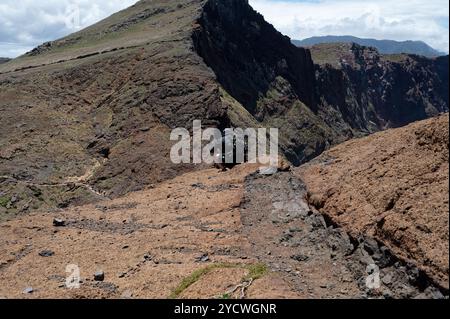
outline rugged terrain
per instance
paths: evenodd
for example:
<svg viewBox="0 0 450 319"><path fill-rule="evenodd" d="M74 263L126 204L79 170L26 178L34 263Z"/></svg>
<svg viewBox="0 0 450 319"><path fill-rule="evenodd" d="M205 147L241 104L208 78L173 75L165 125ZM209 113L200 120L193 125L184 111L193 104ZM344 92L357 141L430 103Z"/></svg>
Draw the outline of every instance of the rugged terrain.
<svg viewBox="0 0 450 319"><path fill-rule="evenodd" d="M302 40L293 40L293 43L298 46L305 47L310 47L318 44L331 43L335 44L338 43L354 43L368 47L373 47L379 50L380 53L385 54L409 54L420 55L431 58L446 55L445 53L437 51L422 41L405 41L381 40L362 38L351 36L320 36L318 37L313 37Z"/></svg>
<svg viewBox="0 0 450 319"><path fill-rule="evenodd" d="M402 129L374 134L368 138L351 141L338 146L297 170L297 175L303 179L308 187L310 203L334 222L340 225L354 237L364 234L370 236L383 243L403 259L415 263L437 283L448 290L449 282L448 276L449 272L448 244L449 232L449 116L445 115L438 118L410 125Z"/></svg>
<svg viewBox="0 0 450 319"><path fill-rule="evenodd" d="M178 127L190 128L193 119L202 119L204 126L280 127L280 147L287 159L295 165L299 165L315 157L331 146L352 138L426 118L448 110L448 57L435 60L401 56L394 62L365 48L348 49L355 62L342 68L339 54L331 64L321 65L317 52L295 47L288 38L279 33L243 0L171 0L167 1L142 1L86 29L61 39L43 44L25 55L0 66L0 111L2 122L0 129L0 218L7 219L39 209L48 209L92 202L108 197L116 197L203 167L173 165L168 159L171 144L169 137L171 129Z"/></svg>
<svg viewBox="0 0 450 319"><path fill-rule="evenodd" d="M448 73L449 55L432 59L425 58L420 56L400 54L394 55L382 55L375 49L354 44L321 44L311 48L312 58L317 65L317 84L319 91L323 92L322 97L323 104L333 109L337 109L345 121L351 123L360 131L373 133L381 128L397 127L448 111L449 100L448 81Z"/></svg>
<svg viewBox="0 0 450 319"><path fill-rule="evenodd" d="M0 224L0 297L10 298L307 298L442 298L448 294L448 221L448 163L442 158L448 150L448 115L351 142L333 149L317 160L292 171L284 163L277 174L265 176L258 173L258 166L246 164L225 172L209 169L188 173L145 190L96 204L44 213L34 213ZM377 201L395 190L404 190L389 213L379 213ZM78 265L82 282L79 289L66 289L66 277L73 273L73 268L65 269L69 265ZM373 274L379 275L381 287L373 289L366 285ZM372 185L360 184L354 180L381 174ZM333 197L322 197L324 202L314 199L324 192L329 195L328 187L340 189ZM410 183L423 184L422 188L402 186L407 170ZM356 147L361 155L353 160L346 158ZM384 224L373 223L369 214L379 222L384 217ZM404 201L408 203L408 212L402 210ZM406 161L403 157L414 157L416 161ZM337 214L345 208L348 214ZM379 157L373 152L380 149ZM434 206L424 206L424 201Z"/></svg>
<svg viewBox="0 0 450 319"><path fill-rule="evenodd" d="M48 298L87 297L124 298L264 297L279 298L440 298L448 295L448 218L448 187L448 116L435 117L448 110L448 56L434 59L405 55L380 55L376 50L355 45L319 46L310 50L296 47L249 6L247 0L144 0L82 31L42 45L27 54L0 66L0 297ZM301 166L340 142L430 117L434 119L343 144L313 162L289 172L285 164L279 173L262 177L254 165L241 165L225 173L204 165L175 165L169 159L171 130L178 127L190 129L194 119L202 120L203 127L280 127L280 151L293 166ZM78 264L83 280L80 289L65 289L66 265ZM376 273L381 268L382 286L370 290L365 281ZM360 193L363 181L368 193Z"/></svg>

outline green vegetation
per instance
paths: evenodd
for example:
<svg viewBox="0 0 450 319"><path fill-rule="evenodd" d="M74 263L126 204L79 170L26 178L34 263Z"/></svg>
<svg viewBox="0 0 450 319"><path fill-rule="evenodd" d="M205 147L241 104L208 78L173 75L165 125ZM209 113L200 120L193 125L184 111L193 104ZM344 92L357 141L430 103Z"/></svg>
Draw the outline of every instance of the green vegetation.
<svg viewBox="0 0 450 319"><path fill-rule="evenodd" d="M256 264L247 266L245 268L249 270L249 274L243 279L243 281L256 280L261 278L265 275L267 274L268 270L267 266L264 264Z"/></svg>
<svg viewBox="0 0 450 319"><path fill-rule="evenodd" d="M169 297L171 299L175 299L179 298L182 293L191 286L200 280L204 276L213 271L217 269L237 269L239 268L248 270L248 274L240 281L245 282L251 280L256 280L262 278L268 271L267 265L261 264L252 264L248 265L242 264L218 263L216 264L212 264L204 268L195 271L189 276L184 279L173 291ZM232 297L228 294L223 294L219 299L229 299Z"/></svg>
<svg viewBox="0 0 450 319"><path fill-rule="evenodd" d="M1 207L5 207L5 209L7 205L10 201L10 198L5 196L1 197L0 198L0 205Z"/></svg>
<svg viewBox="0 0 450 319"><path fill-rule="evenodd" d="M261 127L261 124L257 122L249 112L235 99L227 92L224 88L220 87L221 100L228 106L228 115L234 125L237 127L245 128L250 127L255 127L253 128Z"/></svg>

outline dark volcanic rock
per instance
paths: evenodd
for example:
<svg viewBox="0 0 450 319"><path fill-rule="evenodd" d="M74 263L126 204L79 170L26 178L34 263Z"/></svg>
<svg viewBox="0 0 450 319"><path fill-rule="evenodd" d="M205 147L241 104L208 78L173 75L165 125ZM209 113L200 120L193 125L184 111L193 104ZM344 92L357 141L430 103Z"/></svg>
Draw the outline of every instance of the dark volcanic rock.
<svg viewBox="0 0 450 319"><path fill-rule="evenodd" d="M39 255L39 256L44 257L51 257L55 255L55 253L53 251L49 250L44 250L40 252Z"/></svg>
<svg viewBox="0 0 450 319"><path fill-rule="evenodd" d="M354 130L369 133L383 129L406 125L411 122L425 119L449 111L448 84L448 56L432 59L411 55L380 55L375 49L352 44L330 44L312 47L313 58L318 65L316 66L317 82L317 88L325 107L338 110L344 119Z"/></svg>
<svg viewBox="0 0 450 319"><path fill-rule="evenodd" d="M66 224L65 220L56 218L53 221L53 226L58 227L62 227L66 226Z"/></svg>
<svg viewBox="0 0 450 319"><path fill-rule="evenodd" d="M198 23L202 26L194 33L196 49L206 62L215 72L221 85L252 114L256 114L257 102L261 95L267 92L277 77L281 76L290 83L296 95L305 103L310 106L314 106L314 69L309 51L292 45L289 38L281 34L260 15L249 6L247 1L237 0L222 1L218 0L211 0L205 5L202 16Z"/></svg>
<svg viewBox="0 0 450 319"><path fill-rule="evenodd" d="M309 50L294 46L289 39L278 32L243 0L226 1L210 0L205 6L193 36L195 48L215 73L220 84L251 116L252 123L270 127L280 127L281 136L281 149L293 164L298 165L318 155L330 146L350 138L364 135L388 128L400 126L448 111L448 57L433 59L407 55L383 56L373 49L351 44L312 47L313 59ZM241 118L231 120L234 125L248 124ZM230 102L230 108L235 107L235 103Z"/></svg>
<svg viewBox="0 0 450 319"><path fill-rule="evenodd" d="M97 271L94 275L94 280L98 282L103 282L105 279L105 273L102 271Z"/></svg>

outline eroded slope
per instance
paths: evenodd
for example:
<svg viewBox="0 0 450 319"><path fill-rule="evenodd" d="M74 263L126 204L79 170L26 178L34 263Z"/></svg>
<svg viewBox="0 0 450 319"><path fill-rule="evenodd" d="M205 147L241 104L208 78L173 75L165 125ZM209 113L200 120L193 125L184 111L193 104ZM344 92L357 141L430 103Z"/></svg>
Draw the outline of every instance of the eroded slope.
<svg viewBox="0 0 450 319"><path fill-rule="evenodd" d="M440 285L448 290L449 258L448 254L449 218L449 116L444 116L410 125L404 128L382 132L366 138L354 140L340 145L325 153L317 159L299 168L296 173L305 181L309 191L309 199L311 203L354 236L369 235L383 243L403 259L416 264Z"/></svg>

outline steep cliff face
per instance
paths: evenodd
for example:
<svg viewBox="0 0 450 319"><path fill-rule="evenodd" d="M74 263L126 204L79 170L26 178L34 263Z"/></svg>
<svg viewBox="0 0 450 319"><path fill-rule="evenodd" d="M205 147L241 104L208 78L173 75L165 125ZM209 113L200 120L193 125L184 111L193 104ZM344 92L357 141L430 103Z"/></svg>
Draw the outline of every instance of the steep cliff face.
<svg viewBox="0 0 450 319"><path fill-rule="evenodd" d="M345 120L354 129L365 132L371 132L386 128L402 126L411 122L428 118L443 112L448 112L448 56L432 59L411 55L381 55L375 49L352 44L326 44L312 47L312 54L317 65L317 88L324 106L338 109Z"/></svg>
<svg viewBox="0 0 450 319"><path fill-rule="evenodd" d="M193 35L194 48L214 72L220 85L237 103L229 103L229 110L239 105L245 109L246 123L230 115L232 123L237 126L244 124L279 127L281 134L281 149L293 164L298 165L318 155L331 145L336 144L350 138L364 135L388 128L401 126L448 111L448 56L432 59L410 55L382 55L375 49L352 44L327 44L315 46L311 50L295 47L289 39L278 32L243 0L222 1L210 0L205 5Z"/></svg>
<svg viewBox="0 0 450 319"><path fill-rule="evenodd" d="M317 94L315 92L316 83L314 66L309 50L295 47L288 37L283 36L259 14L253 10L245 0L237 0L227 1L211 0L206 3L193 36L195 49L217 76L218 82L232 101L228 99L224 101L228 108L229 113L237 113L241 116L234 117L230 114L232 124L236 126L247 125L255 126L278 127L281 133L281 149L288 159L296 165L315 157L330 145L344 139L339 132L325 123L318 114Z"/></svg>
<svg viewBox="0 0 450 319"><path fill-rule="evenodd" d="M211 0L206 3L199 21L200 26L194 34L194 41L197 51L214 71L223 87L241 103L252 114L257 114L257 102L269 89L279 75L288 81L296 95L305 103L310 106L314 106L314 69L309 51L292 45L289 38L282 35L259 14L250 7L247 1L239 0L222 1L218 0Z"/></svg>

